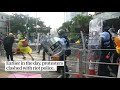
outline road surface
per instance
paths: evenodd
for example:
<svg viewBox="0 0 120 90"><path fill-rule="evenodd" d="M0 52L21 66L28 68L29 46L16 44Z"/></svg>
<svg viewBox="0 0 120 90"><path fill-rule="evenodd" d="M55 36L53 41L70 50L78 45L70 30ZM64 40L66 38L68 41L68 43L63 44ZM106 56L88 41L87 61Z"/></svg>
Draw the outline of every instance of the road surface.
<svg viewBox="0 0 120 90"><path fill-rule="evenodd" d="M14 73L18 73L17 72L9 71L9 72L4 70L5 64L3 63L7 60L5 56L0 56L0 78L8 78L9 75ZM43 75L42 76L42 78L57 78L60 74L54 71L41 71L37 72L39 71L35 71L30 73L35 73ZM37 54L36 52L33 52L32 55L33 56L35 61L42 61L42 52L41 50L41 54ZM22 55L14 55L14 59L15 61L22 60L23 60L22 57ZM72 71L72 67L75 67L75 64L67 63L69 67L69 71L71 72ZM30 56L26 54L25 57L26 55L26 60L31 60ZM46 60L48 60L48 56L46 54Z"/></svg>

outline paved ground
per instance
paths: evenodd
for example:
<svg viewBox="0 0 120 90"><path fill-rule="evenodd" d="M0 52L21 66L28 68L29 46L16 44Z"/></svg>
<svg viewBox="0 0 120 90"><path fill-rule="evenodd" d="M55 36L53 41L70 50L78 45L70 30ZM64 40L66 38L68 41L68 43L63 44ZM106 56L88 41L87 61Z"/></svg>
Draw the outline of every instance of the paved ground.
<svg viewBox="0 0 120 90"><path fill-rule="evenodd" d="M10 74L17 73L15 72L6 72L4 69L4 65L5 67L4 62L5 60L6 62L6 57L4 56L0 56L0 78L7 78ZM41 72L30 72L33 73L38 73L42 75L42 78L57 78L60 74L56 72L51 72L43 71L45 72L39 71ZM75 63L73 63L67 62L68 68L69 66L69 71L72 72L76 73L75 72L75 68L76 69ZM36 61L41 61L42 59L42 55L40 54L35 53L37 52L33 52L32 55ZM19 60L23 60L21 55L14 55L14 59L15 61ZM26 55L26 60L31 60L30 56ZM48 60L48 56L46 54L46 60ZM75 75L71 75L72 79L74 76ZM71 59L73 58L69 58L67 59ZM41 52L42 54L42 51Z"/></svg>
<svg viewBox="0 0 120 90"><path fill-rule="evenodd" d="M0 56L0 78L7 78L10 74L15 73L17 72L5 72L4 67L4 61L6 61L6 57L4 56ZM61 74L59 74L55 72L45 72L47 71L41 72L42 71L38 72L30 72L33 73L38 73L42 75L42 78L56 78ZM76 63L75 62L71 63L72 62L67 62L67 66L69 67L69 72L74 73L76 72ZM73 52L72 50L72 55L71 56L66 59L72 61L77 61L77 57L76 57L78 53L78 50L74 50ZM32 55L36 61L41 61L42 59L42 55L40 54L35 53L38 51L34 51L32 54ZM15 61L19 60L23 60L21 55L14 55L14 60L17 60ZM27 55L25 56L27 57L26 60L31 60L31 58ZM75 75L71 75L71 78L75 78ZM33 50L35 50L35 48L36 47L32 46ZM48 58L46 55L46 60L48 60ZM42 54L42 51L41 52Z"/></svg>

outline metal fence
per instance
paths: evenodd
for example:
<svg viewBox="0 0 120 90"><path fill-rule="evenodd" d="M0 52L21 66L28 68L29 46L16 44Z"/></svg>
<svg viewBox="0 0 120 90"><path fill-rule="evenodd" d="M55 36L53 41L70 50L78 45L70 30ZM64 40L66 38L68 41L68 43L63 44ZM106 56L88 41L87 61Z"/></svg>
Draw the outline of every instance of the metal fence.
<svg viewBox="0 0 120 90"><path fill-rule="evenodd" d="M113 61L112 63L113 59L111 55L111 61L110 63L100 62L99 61L101 56L100 55L102 54L100 54L102 50L105 50L103 49L99 49L94 47L89 49L87 46L86 41L86 36L87 36L89 35L85 35L81 32L82 33L76 34L79 35L81 37L81 41L80 39L81 43L79 44L72 43L70 44L72 52L72 53L68 58L67 56L67 60L63 60L65 61L65 65L66 63L71 70L69 70L69 72L64 72L65 76L66 76L67 73L68 73L74 78L117 78L117 76L114 76L114 75L110 77L108 76L99 76L98 73L98 68L99 64L114 65L119 65L118 62L114 63ZM36 48L39 44L40 43L32 44L31 42L30 47L32 47L33 50L37 50ZM2 56L6 55L4 53L3 45L1 45L0 48L0 55ZM94 69L95 73L93 74L91 74L89 73L90 69L90 68ZM114 50L115 52L115 49L104 49L106 50L110 50L108 51ZM65 71L66 67L64 67L64 71ZM99 57L95 58L97 54L97 56ZM50 59L49 57L48 60ZM76 76L78 75L79 77Z"/></svg>
<svg viewBox="0 0 120 90"><path fill-rule="evenodd" d="M113 62L113 57L114 53L113 52L110 58L110 62L100 62L101 52L103 50L115 51L115 49L99 49L98 47L96 48L94 47L90 48L86 48L85 39L83 34L82 32L78 35L81 35L82 41L83 42L76 47L75 45L75 47L71 46L71 49L73 54L69 57L68 58L66 61L65 59L65 65L68 62L72 63L76 63L76 65L74 65L74 68L79 70L74 70L74 72L64 72L66 74L64 75L68 74L73 75L73 78L116 78L118 77L113 74L115 73L112 73L109 66L113 65L116 66L114 65L118 66L119 64L117 60L120 58L117 58L116 62ZM111 75L112 76L99 76L98 73L98 66L100 65L109 65L108 68ZM65 71L66 68L64 66L64 71ZM79 75L79 77L78 77L75 75ZM72 58L74 56L75 57L77 58ZM70 59L71 57L72 59L71 61ZM77 56L78 54L79 56L79 57ZM91 71L92 70L94 71ZM90 73L91 72L93 73Z"/></svg>

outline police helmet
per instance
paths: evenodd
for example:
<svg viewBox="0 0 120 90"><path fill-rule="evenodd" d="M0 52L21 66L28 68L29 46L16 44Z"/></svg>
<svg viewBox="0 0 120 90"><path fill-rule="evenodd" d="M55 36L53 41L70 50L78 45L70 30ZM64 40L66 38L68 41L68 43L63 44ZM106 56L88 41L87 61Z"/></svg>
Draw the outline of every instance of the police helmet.
<svg viewBox="0 0 120 90"><path fill-rule="evenodd" d="M111 28L108 26L104 26L103 29L103 31L107 31Z"/></svg>
<svg viewBox="0 0 120 90"><path fill-rule="evenodd" d="M66 31L62 29L58 30L58 34L60 38L61 37L67 36Z"/></svg>
<svg viewBox="0 0 120 90"><path fill-rule="evenodd" d="M110 28L106 20L104 20L103 23L103 32L106 31L108 31Z"/></svg>

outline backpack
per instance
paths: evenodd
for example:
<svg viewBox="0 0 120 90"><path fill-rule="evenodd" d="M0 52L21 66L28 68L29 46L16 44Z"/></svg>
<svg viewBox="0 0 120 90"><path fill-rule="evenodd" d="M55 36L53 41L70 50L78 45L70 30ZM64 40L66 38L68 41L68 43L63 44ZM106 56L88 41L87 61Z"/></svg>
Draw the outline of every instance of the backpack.
<svg viewBox="0 0 120 90"><path fill-rule="evenodd" d="M71 54L71 49L69 48L70 46L69 39L68 38L64 38L66 39L65 44L66 42L66 47L70 49L67 49L65 52L66 57L67 56L70 56Z"/></svg>
<svg viewBox="0 0 120 90"><path fill-rule="evenodd" d="M71 49L67 49L65 52L66 57L67 56L70 56L71 54Z"/></svg>
<svg viewBox="0 0 120 90"><path fill-rule="evenodd" d="M110 32L108 30L108 32L110 35L110 47L111 49L115 49L115 44L112 38L112 36Z"/></svg>
<svg viewBox="0 0 120 90"><path fill-rule="evenodd" d="M10 45L11 43L11 38L9 37L5 37L3 41L3 43L6 47L6 45Z"/></svg>
<svg viewBox="0 0 120 90"><path fill-rule="evenodd" d="M25 47L29 46L28 45L28 44L27 40L26 40L22 42L22 46Z"/></svg>

